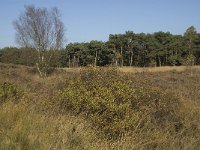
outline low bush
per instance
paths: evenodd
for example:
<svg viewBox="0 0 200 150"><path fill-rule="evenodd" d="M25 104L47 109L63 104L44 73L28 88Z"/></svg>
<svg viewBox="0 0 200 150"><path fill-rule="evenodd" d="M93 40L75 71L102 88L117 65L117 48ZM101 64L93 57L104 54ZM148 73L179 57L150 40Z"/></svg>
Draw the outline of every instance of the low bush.
<svg viewBox="0 0 200 150"><path fill-rule="evenodd" d="M119 70L111 68L103 68L75 69L70 69L66 71L63 69L54 70L50 77L41 80L35 73L35 69L22 66L8 65L0 64L0 149L101 149L134 149L163 149L161 150L174 149L178 150L187 149L199 150L200 146L200 127L199 86L200 72L198 68L191 70L186 69L181 71L166 71L156 72L151 70L142 72L126 73L119 72Z"/></svg>
<svg viewBox="0 0 200 150"><path fill-rule="evenodd" d="M7 82L2 82L4 83L0 83L0 104L1 104L8 100L12 100L12 101L17 103L19 101L23 94L23 91L14 84Z"/></svg>
<svg viewBox="0 0 200 150"><path fill-rule="evenodd" d="M74 79L70 79L66 81L67 83L65 89L61 91L58 96L58 100L55 100L56 103L60 112L65 113L69 112L75 115L81 115L88 119L87 120L91 121L95 129L99 130L100 135L109 139L114 140L120 138L125 134L140 131L142 128L148 130L161 130L164 128L169 128L172 133L181 131L182 123L179 114L180 101L177 97L151 86L152 85L147 85L145 81L137 82L137 79L133 78L129 75L121 73L114 69L95 69L91 68L89 69L85 69L81 71L80 76L75 77Z"/></svg>

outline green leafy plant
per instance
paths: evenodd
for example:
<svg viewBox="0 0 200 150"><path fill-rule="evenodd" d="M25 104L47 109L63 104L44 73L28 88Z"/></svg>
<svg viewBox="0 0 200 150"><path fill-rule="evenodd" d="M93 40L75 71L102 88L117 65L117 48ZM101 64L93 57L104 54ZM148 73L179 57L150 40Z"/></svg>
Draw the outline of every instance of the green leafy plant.
<svg viewBox="0 0 200 150"><path fill-rule="evenodd" d="M5 82L1 83L0 84L0 104L4 103L5 101L11 99L15 102L17 103L19 101L23 94L22 90L20 89L15 85L11 83Z"/></svg>
<svg viewBox="0 0 200 150"><path fill-rule="evenodd" d="M56 104L59 106L59 110L63 113L69 112L75 115L82 115L86 117L90 121L91 121L96 129L102 133L99 133L109 139L117 139L121 137L125 134L130 133L138 129L142 128L148 124L148 128L153 128L162 129L170 124L172 132L175 132L176 128L176 124L180 124L181 127L181 121L178 115L179 107L178 109L179 102L178 98L162 91L149 85L144 81L139 83L130 76L125 74L121 74L114 69L96 69L91 68L81 71L80 76L79 76L67 81L67 85L65 89L59 93L59 99Z"/></svg>

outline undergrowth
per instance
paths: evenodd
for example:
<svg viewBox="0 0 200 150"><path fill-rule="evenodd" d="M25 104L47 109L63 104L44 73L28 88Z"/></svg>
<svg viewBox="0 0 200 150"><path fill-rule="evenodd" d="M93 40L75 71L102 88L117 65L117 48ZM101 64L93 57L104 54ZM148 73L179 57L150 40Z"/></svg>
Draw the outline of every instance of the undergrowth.
<svg viewBox="0 0 200 150"><path fill-rule="evenodd" d="M71 80L67 80L66 87L59 93L58 97L55 101L56 104L60 113L64 114L69 112L73 115L78 116L82 116L92 124L94 129L96 130L99 137L112 141L121 140L129 136L137 136L136 140L142 139L147 142L141 142L137 148L153 149L156 148L163 149L174 140L175 143L178 134L178 140L189 139L194 135L198 136L199 129L197 123L194 129L189 122L190 118L182 112L184 108L179 97L176 96L170 92L166 92L163 90L153 86L145 80L141 80L139 81L129 74L120 73L115 69L92 69L82 70L80 75ZM198 145L200 144L196 138L194 142Z"/></svg>
<svg viewBox="0 0 200 150"><path fill-rule="evenodd" d="M22 89L21 89L14 84L13 83L5 82L0 82L0 105L4 103L7 100L11 100L16 103L22 98L23 94L23 93Z"/></svg>
<svg viewBox="0 0 200 150"><path fill-rule="evenodd" d="M120 72L116 69L110 68L91 68L87 69L82 69L79 73L67 75L63 74L58 78L53 76L45 80L34 77L32 80L30 73L26 82L22 80L23 75L15 82L13 78L11 83L0 78L0 149L82 149L181 149L200 149L200 113L198 103L192 103L192 100L185 101L189 96L185 97L181 94L181 90L175 94L179 89L185 89L177 86L178 89L170 90L172 80L175 84L186 83L183 72L168 72L165 74L139 73L135 75ZM189 80L199 82L198 74L194 74ZM192 92L193 96L197 102L197 97ZM29 83L29 89L24 85ZM196 85L193 89L197 93ZM176 79L177 75L181 78Z"/></svg>

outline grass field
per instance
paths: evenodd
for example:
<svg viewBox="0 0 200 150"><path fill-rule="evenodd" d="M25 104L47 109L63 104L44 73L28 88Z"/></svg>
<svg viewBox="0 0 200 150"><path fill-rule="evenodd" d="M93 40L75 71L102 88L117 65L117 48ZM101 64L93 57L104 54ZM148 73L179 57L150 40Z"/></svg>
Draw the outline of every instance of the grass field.
<svg viewBox="0 0 200 150"><path fill-rule="evenodd" d="M127 67L121 68L88 68L70 69L66 68L60 69L52 69L48 78L44 79L39 77L35 68L23 66L18 66L10 64L0 64L0 149L63 149L125 149L184 149L188 150L193 149L200 149L200 66L188 67L169 67L147 68L131 68Z"/></svg>

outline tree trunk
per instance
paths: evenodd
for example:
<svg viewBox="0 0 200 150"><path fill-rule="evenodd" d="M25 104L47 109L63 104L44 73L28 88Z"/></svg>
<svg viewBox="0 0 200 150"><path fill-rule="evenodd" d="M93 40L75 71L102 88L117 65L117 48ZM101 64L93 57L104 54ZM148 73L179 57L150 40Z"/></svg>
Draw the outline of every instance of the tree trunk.
<svg viewBox="0 0 200 150"><path fill-rule="evenodd" d="M158 57L159 65L160 68L162 66L160 57Z"/></svg>
<svg viewBox="0 0 200 150"><path fill-rule="evenodd" d="M75 64L76 58L74 54L73 61L73 68L75 68Z"/></svg>
<svg viewBox="0 0 200 150"><path fill-rule="evenodd" d="M133 58L133 52L131 52L130 59L130 68L132 66Z"/></svg>
<svg viewBox="0 0 200 150"><path fill-rule="evenodd" d="M45 78L47 75L47 68L45 67L47 67L45 63L45 59L43 54L42 56L40 52L39 51L40 55L39 53L38 63L36 63L36 66L39 73L40 77Z"/></svg>
<svg viewBox="0 0 200 150"><path fill-rule="evenodd" d="M47 75L50 65L50 62L52 58L55 51L54 50L50 51L47 53L46 51L42 51L41 49L36 50L38 51L38 62L36 63L36 67L39 73L40 77L44 78L48 76Z"/></svg>
<svg viewBox="0 0 200 150"><path fill-rule="evenodd" d="M69 63L68 61L69 65L69 69L71 66L71 60L69 55Z"/></svg>
<svg viewBox="0 0 200 150"><path fill-rule="evenodd" d="M40 77L43 77L43 74L40 68L38 63L36 63L36 67L39 73Z"/></svg>
<svg viewBox="0 0 200 150"><path fill-rule="evenodd" d="M115 58L112 58L112 66L114 66L115 62Z"/></svg>
<svg viewBox="0 0 200 150"><path fill-rule="evenodd" d="M189 43L189 55L193 54L192 53L192 40L190 38Z"/></svg>
<svg viewBox="0 0 200 150"><path fill-rule="evenodd" d="M96 49L95 56L95 60L94 65L96 68L97 64L97 58L98 54Z"/></svg>
<svg viewBox="0 0 200 150"><path fill-rule="evenodd" d="M77 62L77 67L79 67L79 57L78 55Z"/></svg>
<svg viewBox="0 0 200 150"><path fill-rule="evenodd" d="M122 45L121 48L121 67L123 67L124 62L123 58L123 54Z"/></svg>

